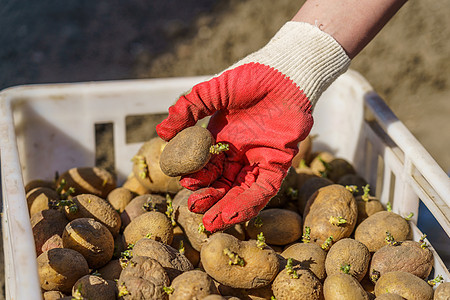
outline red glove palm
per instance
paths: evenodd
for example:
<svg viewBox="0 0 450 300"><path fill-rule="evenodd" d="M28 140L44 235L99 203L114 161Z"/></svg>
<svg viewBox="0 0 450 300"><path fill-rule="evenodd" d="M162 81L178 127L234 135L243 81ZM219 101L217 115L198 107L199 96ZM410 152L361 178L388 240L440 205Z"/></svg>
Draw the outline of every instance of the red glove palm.
<svg viewBox="0 0 450 300"><path fill-rule="evenodd" d="M233 67L212 79L194 86L190 92L183 96L169 110L169 117L157 126L157 133L165 140L170 140L182 129L194 125L200 119L212 115L208 127L217 142L229 144L229 151L213 157L207 165L199 172L182 177L181 184L188 189L196 190L188 200L189 210L198 213L204 213L203 222L206 229L213 232L250 219L255 216L277 192L294 156L298 152L297 144L308 135L313 123L311 112L311 100L316 100L325 86L347 67L348 60L337 70L326 71L319 65L320 76L317 76L317 59L304 64L304 57L300 57L302 62L300 76L305 79L296 80L299 75L289 76L290 66L283 66L283 61L296 62L291 56L282 55L283 60L277 58L273 49L279 50L280 41L292 46L292 32L298 37L298 26L306 28L310 34L324 36L342 51L339 55L340 59L343 51L332 38L309 24L289 22L266 47L248 57ZM336 59L332 54L320 61L328 65ZM322 53L323 41L319 41L317 45L307 45L308 49L316 47ZM302 83L306 86L306 90L298 88Z"/></svg>

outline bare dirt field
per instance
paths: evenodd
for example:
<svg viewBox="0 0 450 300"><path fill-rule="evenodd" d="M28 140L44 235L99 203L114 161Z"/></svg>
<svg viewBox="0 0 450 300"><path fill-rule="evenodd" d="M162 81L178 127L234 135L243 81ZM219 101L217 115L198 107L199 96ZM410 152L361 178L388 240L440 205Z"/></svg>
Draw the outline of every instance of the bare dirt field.
<svg viewBox="0 0 450 300"><path fill-rule="evenodd" d="M114 1L100 0L96 1L80 0L53 1L3 0L0 6L0 89L21 84L183 76L214 74L219 72L241 58L265 45L278 29L295 14L304 1L280 0L198 0L148 1L142 0ZM352 63L351 67L361 73L372 85L446 172L450 171L450 61L450 37L449 14L450 0L435 1L434 0L409 1L363 52Z"/></svg>

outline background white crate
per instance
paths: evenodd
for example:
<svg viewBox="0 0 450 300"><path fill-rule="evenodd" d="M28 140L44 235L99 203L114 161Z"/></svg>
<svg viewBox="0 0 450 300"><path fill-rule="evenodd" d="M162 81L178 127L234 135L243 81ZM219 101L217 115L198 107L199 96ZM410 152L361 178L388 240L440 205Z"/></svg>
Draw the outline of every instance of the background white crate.
<svg viewBox="0 0 450 300"><path fill-rule="evenodd" d="M36 178L53 179L56 170L62 172L72 167L95 165L95 124L113 123L114 159L118 179L121 183L131 171L131 159L142 143L126 143L125 117L129 116L164 113L180 94L206 78L202 77L179 78L25 86L10 88L0 92L0 153L3 212L3 231L7 292L7 299L41 299L34 246L25 197L24 183ZM450 235L450 181L445 173L359 74L350 70L339 78L323 95L314 112L315 124L311 133L318 136L314 143L316 150L328 150L354 164L358 173L370 183L383 203L393 202L393 211L405 216L411 212L415 214L411 224L417 223L419 199L423 201L446 232ZM448 281L450 276L443 262L435 252L434 274L441 274ZM415 241L423 234L413 224Z"/></svg>

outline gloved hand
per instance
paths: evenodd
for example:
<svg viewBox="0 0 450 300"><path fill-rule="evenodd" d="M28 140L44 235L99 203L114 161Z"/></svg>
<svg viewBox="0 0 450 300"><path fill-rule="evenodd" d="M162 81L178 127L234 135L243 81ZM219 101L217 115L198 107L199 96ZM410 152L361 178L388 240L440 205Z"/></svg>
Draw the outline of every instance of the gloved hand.
<svg viewBox="0 0 450 300"><path fill-rule="evenodd" d="M250 219L255 216L277 192L298 149L297 144L308 135L313 124L311 113L313 106L323 91L341 74L348 68L350 60L340 45L329 35L310 24L297 22L287 22L264 48L248 56L212 79L194 86L191 91L180 97L176 103L169 108L169 117L157 126L157 132L162 139L168 141L184 128L195 125L199 119L212 115L208 127L217 142L229 144L229 150L213 157L205 167L196 173L183 176L180 182L184 187L195 191L188 200L189 210L198 213L204 213L203 224L208 231L213 232Z"/></svg>

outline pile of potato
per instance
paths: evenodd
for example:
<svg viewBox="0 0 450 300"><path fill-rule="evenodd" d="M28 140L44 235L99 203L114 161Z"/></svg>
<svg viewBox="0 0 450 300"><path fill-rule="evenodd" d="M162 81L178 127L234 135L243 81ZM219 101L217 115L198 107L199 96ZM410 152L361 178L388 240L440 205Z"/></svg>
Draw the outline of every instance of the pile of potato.
<svg viewBox="0 0 450 300"><path fill-rule="evenodd" d="M450 283L440 283L435 292L432 287L438 280L427 282L433 263L433 256L424 238L419 242L411 241L411 228L405 217L386 210L371 193L365 180L356 174L350 163L327 152L311 153L311 138L300 143L300 150L278 193L258 216L247 222L213 234L206 231L202 223L202 215L190 212L186 203L191 191L181 188L178 177L170 177L161 172L160 157L166 143L157 137L144 144L133 159L133 172L122 186L118 187L112 175L104 169L93 167L74 168L66 171L53 182L34 180L26 185L27 199L35 241L40 280L44 299L247 299L420 299L448 299Z"/></svg>

